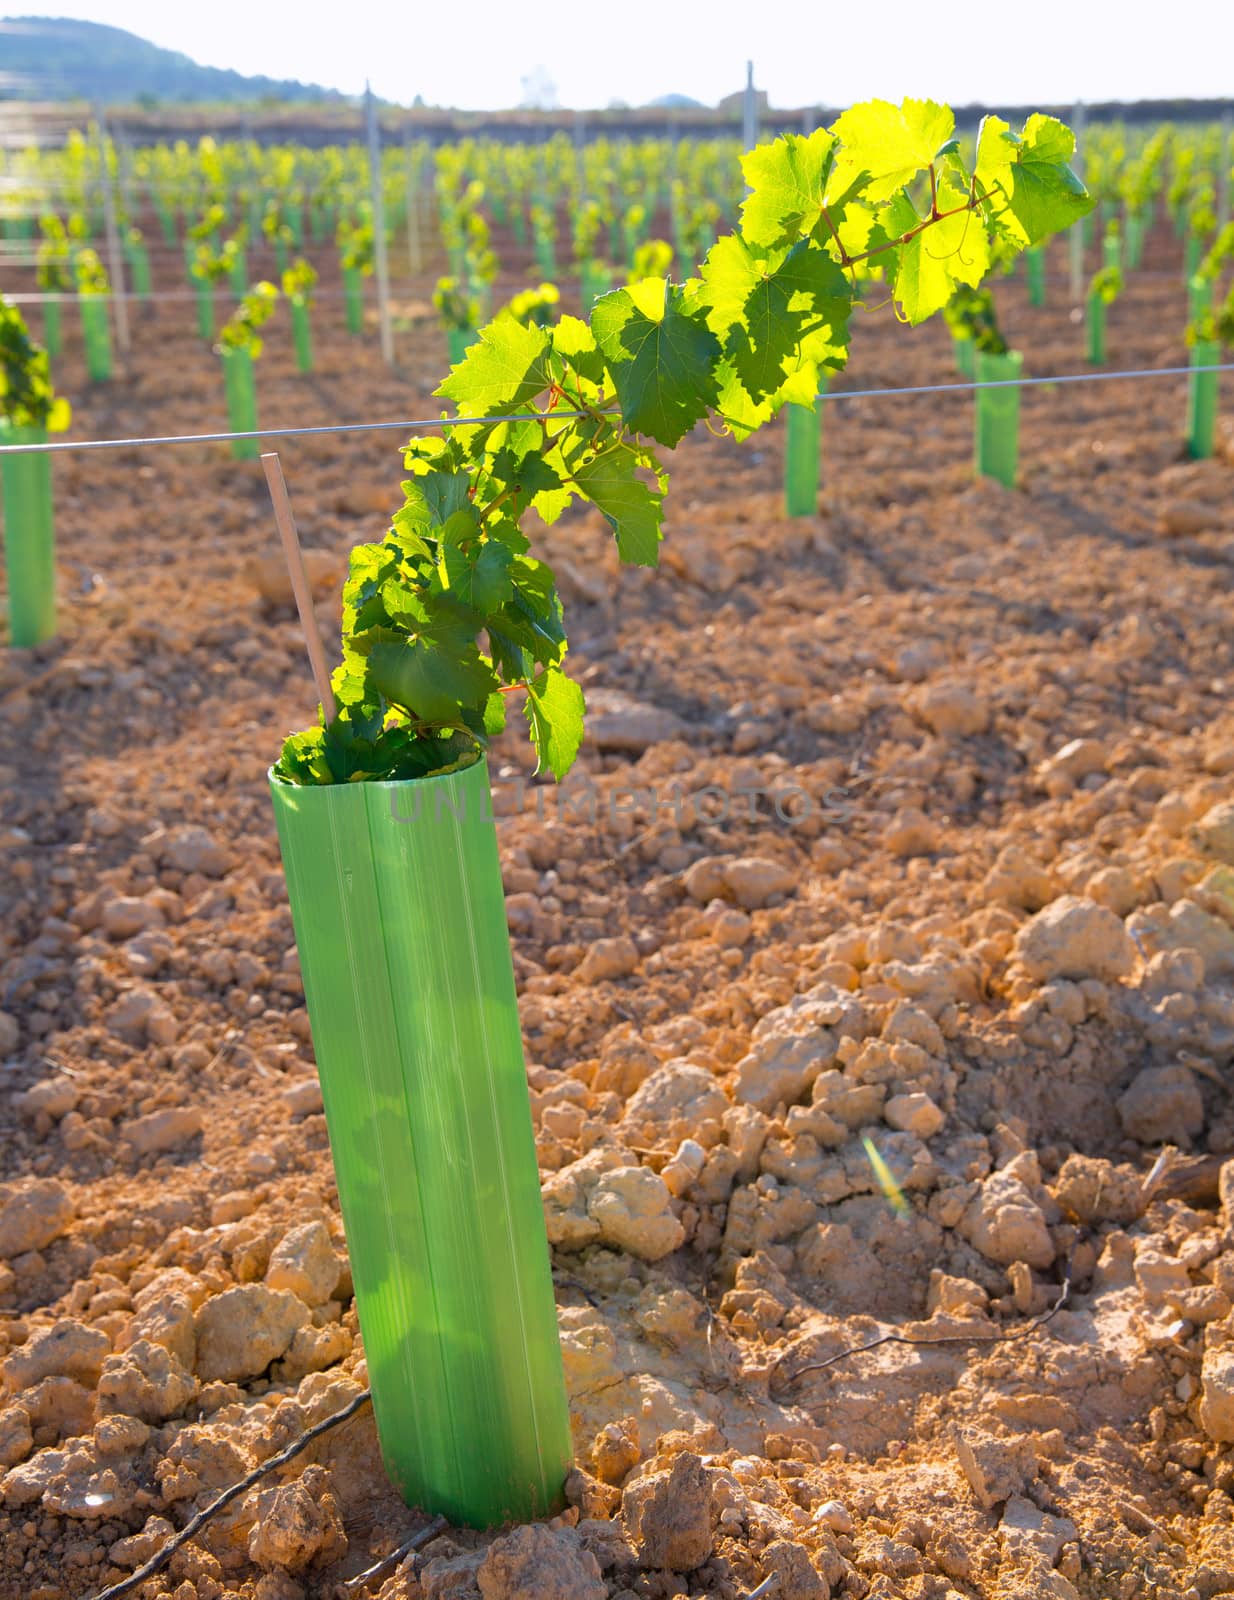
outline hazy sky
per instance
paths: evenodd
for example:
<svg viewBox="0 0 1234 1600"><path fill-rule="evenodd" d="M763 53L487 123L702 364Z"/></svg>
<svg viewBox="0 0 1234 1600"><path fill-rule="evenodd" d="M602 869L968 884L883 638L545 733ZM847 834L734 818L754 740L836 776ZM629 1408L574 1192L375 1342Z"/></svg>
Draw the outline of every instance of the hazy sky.
<svg viewBox="0 0 1234 1600"><path fill-rule="evenodd" d="M636 105L674 90L708 103L742 86L747 56L773 105L842 104L877 95L896 100L906 94L997 104L1123 98L1228 95L1234 87L1234 0L1181 0L1146 28L1147 7L1139 14L1106 0L1036 0L1023 5L930 7L921 0L890 0L871 8L849 0L693 0L616 0L613 4L478 0L392 5L379 0L348 0L343 6L277 6L227 0L167 4L167 0L52 0L46 11L121 26L206 64L360 92L367 76L380 96L406 104L418 93L431 104L500 108L520 102L523 76L543 67L563 106L604 106L616 98Z"/></svg>

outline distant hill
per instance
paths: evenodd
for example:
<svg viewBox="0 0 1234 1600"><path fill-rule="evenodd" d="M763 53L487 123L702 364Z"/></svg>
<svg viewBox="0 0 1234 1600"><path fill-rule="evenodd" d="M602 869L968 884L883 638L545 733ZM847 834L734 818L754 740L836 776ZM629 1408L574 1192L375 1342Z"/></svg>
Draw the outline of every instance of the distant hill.
<svg viewBox="0 0 1234 1600"><path fill-rule="evenodd" d="M703 109L703 103L689 96L678 93L668 93L648 102L648 107L656 109Z"/></svg>
<svg viewBox="0 0 1234 1600"><path fill-rule="evenodd" d="M166 102L213 101L257 101L269 96L290 101L336 101L344 98L338 92L317 86L201 66L185 55L155 45L123 29L68 18L16 17L0 20L0 99L35 100L89 100L112 104L154 100Z"/></svg>

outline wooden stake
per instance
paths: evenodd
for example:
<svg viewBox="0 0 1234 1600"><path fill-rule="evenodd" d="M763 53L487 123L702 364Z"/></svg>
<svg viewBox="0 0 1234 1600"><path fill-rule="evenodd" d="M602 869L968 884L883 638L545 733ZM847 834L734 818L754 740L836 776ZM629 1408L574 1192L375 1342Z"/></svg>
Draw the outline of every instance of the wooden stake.
<svg viewBox="0 0 1234 1600"><path fill-rule="evenodd" d="M318 626L298 535L278 452L270 452L260 455L287 564L313 675L327 723L332 722L337 714L323 643Z"/></svg>
<svg viewBox="0 0 1234 1600"><path fill-rule="evenodd" d="M368 153L369 158L380 339L382 357L387 365L393 365L394 356L389 297L389 274L386 241L384 191L382 172L380 133L375 98L367 82L365 91Z"/></svg>
<svg viewBox="0 0 1234 1600"><path fill-rule="evenodd" d="M96 108L96 143L100 168L99 178L102 195L110 281L113 292L110 298L118 345L121 353L127 353L130 347L130 340L123 257L115 212L115 205L108 156L107 130L101 107Z"/></svg>
<svg viewBox="0 0 1234 1600"><path fill-rule="evenodd" d="M1083 300L1085 292L1084 278L1085 268L1084 228L1087 219L1082 218L1071 226L1068 239L1069 253L1070 290L1072 302L1077 305ZM1084 159L1083 143L1085 130L1085 110L1083 102L1077 100L1073 114L1073 126L1076 137L1076 151L1071 165L1078 176L1083 177ZM1100 229L1094 224L1096 237L1100 238Z"/></svg>

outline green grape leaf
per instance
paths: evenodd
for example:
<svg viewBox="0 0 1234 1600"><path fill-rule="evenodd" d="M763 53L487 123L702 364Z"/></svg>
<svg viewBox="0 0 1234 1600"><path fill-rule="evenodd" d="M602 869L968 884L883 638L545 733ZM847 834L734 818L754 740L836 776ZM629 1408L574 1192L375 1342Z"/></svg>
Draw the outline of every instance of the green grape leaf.
<svg viewBox="0 0 1234 1600"><path fill-rule="evenodd" d="M1019 245L1031 245L1070 225L1091 210L1094 202L1068 164L1075 148L1074 133L1055 118L1035 114L1028 119L1020 136L1013 133L1006 122L995 116L984 117L978 139L975 179L985 193L1000 187L1005 203L996 196L993 211L999 228Z"/></svg>
<svg viewBox="0 0 1234 1600"><path fill-rule="evenodd" d="M888 255L894 272L895 294L905 318L916 325L944 307L951 299L959 282L975 288L990 268L991 252L985 224L979 213L969 210L956 211L968 199L968 191L945 177L937 185L937 204L940 212L957 211L936 221ZM887 224L905 233L921 221L908 200L904 196L887 208Z"/></svg>
<svg viewBox="0 0 1234 1600"><path fill-rule="evenodd" d="M551 667L528 683L524 710L538 758L537 772L547 768L559 782L563 778L575 760L583 735L585 703L581 688L559 667Z"/></svg>
<svg viewBox="0 0 1234 1600"><path fill-rule="evenodd" d="M770 400L756 402L742 384L733 362L726 359L719 364L717 371L720 391L716 409L718 414L731 430L735 438L743 440L767 422L773 414L773 406Z"/></svg>
<svg viewBox="0 0 1234 1600"><path fill-rule="evenodd" d="M712 369L720 355L720 345L701 316L685 310L683 291L662 278L650 278L599 299L592 310L591 327L610 368L626 422L633 429L672 447L714 406L718 393Z"/></svg>
<svg viewBox="0 0 1234 1600"><path fill-rule="evenodd" d="M760 145L742 157L743 171L751 192L742 206L741 233L750 245L770 247L791 243L812 231L821 217L824 195L834 159L836 139L821 127L807 136L788 134L770 144Z"/></svg>
<svg viewBox="0 0 1234 1600"><path fill-rule="evenodd" d="M731 236L715 245L702 270L702 286L695 293L705 308L709 326L722 341L727 357L750 398L757 403L778 390L786 376L786 363L797 355L805 338L825 330L829 347L839 354L847 347L847 322L851 308L851 289L845 274L826 250L805 239L786 251L758 259L740 239Z"/></svg>
<svg viewBox="0 0 1234 1600"><path fill-rule="evenodd" d="M513 589L511 574L514 558L512 553L503 543L489 539L470 552L465 552L456 544L447 545L443 553L443 560L451 592L461 604L485 615L496 610L512 597Z"/></svg>
<svg viewBox="0 0 1234 1600"><path fill-rule="evenodd" d="M549 336L536 325L525 326L510 318L501 318L482 329L476 342L469 348L462 362L452 368L450 376L434 392L455 402L460 413L480 416L522 409L552 383L548 364Z"/></svg>
<svg viewBox="0 0 1234 1600"><path fill-rule="evenodd" d="M455 630L442 630L444 637L413 637L379 628L366 639L367 673L372 684L392 704L403 708L425 722L457 727L463 705L484 701L497 685L492 670L480 655L473 639L460 637Z"/></svg>
<svg viewBox="0 0 1234 1600"><path fill-rule="evenodd" d="M637 474L638 463L628 448L617 448L573 467L572 477L582 494L593 502L605 517L615 535L620 559L627 564L654 566L658 564L658 549L661 538L663 492L646 484Z"/></svg>
<svg viewBox="0 0 1234 1600"><path fill-rule="evenodd" d="M588 324L572 315L561 316L551 333L553 351L581 377L589 382L597 393L603 390L605 379L604 359Z"/></svg>
<svg viewBox="0 0 1234 1600"><path fill-rule="evenodd" d="M273 769L274 776L286 782L301 785L329 784L335 781L324 753L324 728L316 726L289 736L284 741L279 759Z"/></svg>
<svg viewBox="0 0 1234 1600"><path fill-rule="evenodd" d="M954 132L954 117L950 109L932 101L907 98L898 107L887 101L875 100L850 108L837 119L833 130L841 145L835 162L835 182L846 183L857 173L869 174L862 196L871 205L891 198L942 155Z"/></svg>
<svg viewBox="0 0 1234 1600"><path fill-rule="evenodd" d="M487 737L492 738L503 732L506 725L506 696L495 690L485 702L483 714L483 731Z"/></svg>

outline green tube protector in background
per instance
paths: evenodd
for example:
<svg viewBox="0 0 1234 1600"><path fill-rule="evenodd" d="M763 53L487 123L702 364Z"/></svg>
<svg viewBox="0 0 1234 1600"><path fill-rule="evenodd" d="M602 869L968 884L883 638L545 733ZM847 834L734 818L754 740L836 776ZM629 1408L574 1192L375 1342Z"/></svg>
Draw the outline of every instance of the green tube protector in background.
<svg viewBox="0 0 1234 1600"><path fill-rule="evenodd" d="M257 427L255 380L252 357L247 350L226 347L221 353L230 432L254 432ZM257 459L260 453L260 441L254 438L230 440L232 459L245 460Z"/></svg>
<svg viewBox="0 0 1234 1600"><path fill-rule="evenodd" d="M970 334L953 334L953 352L956 370L969 381L975 378L975 344Z"/></svg>
<svg viewBox="0 0 1234 1600"><path fill-rule="evenodd" d="M344 268L342 273L345 301L346 326L349 333L360 334L363 330L363 278L360 268Z"/></svg>
<svg viewBox="0 0 1234 1600"><path fill-rule="evenodd" d="M152 290L151 272L148 251L144 245L135 245L130 247L128 258L132 282L132 292L143 301L149 300Z"/></svg>
<svg viewBox="0 0 1234 1600"><path fill-rule="evenodd" d="M197 278L196 284L197 324L199 337L206 341L212 339L214 332L214 293L212 281L204 278Z"/></svg>
<svg viewBox="0 0 1234 1600"><path fill-rule="evenodd" d="M975 443L976 469L979 476L993 478L1010 488L1015 485L1018 462L1018 440L1020 393L1018 387L977 389L975 396ZM993 383L1019 379L1024 361L1021 352L994 353L978 350L976 354L976 381Z"/></svg>
<svg viewBox="0 0 1234 1600"><path fill-rule="evenodd" d="M1188 378L1187 439L1188 454L1194 459L1207 459L1213 456L1220 375L1217 371L1193 371ZM1191 364L1193 368L1217 366L1221 361L1221 345L1216 341L1199 341L1192 347Z"/></svg>
<svg viewBox="0 0 1234 1600"><path fill-rule="evenodd" d="M1123 261L1123 252L1122 241L1118 233L1106 233L1103 242L1103 266L1121 269Z"/></svg>
<svg viewBox="0 0 1234 1600"><path fill-rule="evenodd" d="M1025 268L1029 303L1034 307L1043 307L1046 301L1045 254L1044 247L1038 246L1027 250L1025 254Z"/></svg>
<svg viewBox="0 0 1234 1600"><path fill-rule="evenodd" d="M1092 293L1086 299L1086 321L1088 341L1087 358L1090 364L1104 365L1106 357L1106 302L1100 294Z"/></svg>
<svg viewBox="0 0 1234 1600"><path fill-rule="evenodd" d="M109 316L106 297L99 295L89 295L78 298L88 377L93 381L105 381L111 378L113 368Z"/></svg>
<svg viewBox="0 0 1234 1600"><path fill-rule="evenodd" d="M43 307L43 321L44 345L50 358L56 358L62 351L62 328L61 303L56 300L47 300Z"/></svg>
<svg viewBox="0 0 1234 1600"><path fill-rule="evenodd" d="M1203 241L1200 236L1193 232L1189 231L1186 237L1184 253L1184 280L1189 283L1198 268L1203 252Z"/></svg>
<svg viewBox="0 0 1234 1600"><path fill-rule="evenodd" d="M311 327L308 306L302 298L295 297L291 301L291 316L294 346L298 370L303 373L313 371L313 353Z"/></svg>
<svg viewBox="0 0 1234 1600"><path fill-rule="evenodd" d="M1127 267L1133 271L1141 266L1146 230L1145 219L1140 211L1130 211L1127 217Z"/></svg>
<svg viewBox="0 0 1234 1600"><path fill-rule="evenodd" d="M1210 278L1195 274L1188 281L1188 315L1191 320L1196 320L1211 308L1213 282Z"/></svg>
<svg viewBox="0 0 1234 1600"><path fill-rule="evenodd" d="M559 1509L571 1455L569 1420L487 766L482 760L462 772L410 782L298 787L270 781L381 1445L387 1472L406 1502L476 1528L542 1517Z"/></svg>
<svg viewBox="0 0 1234 1600"><path fill-rule="evenodd" d="M447 328L448 359L451 365L456 365L463 360L468 350L478 339L478 331L474 328L460 328L451 326Z"/></svg>
<svg viewBox="0 0 1234 1600"><path fill-rule="evenodd" d="M238 248L229 275L230 289L237 299L244 297L248 290L248 273L246 251L242 248Z"/></svg>
<svg viewBox="0 0 1234 1600"><path fill-rule="evenodd" d="M785 450L785 508L789 518L817 515L821 470L822 406L820 398L811 408L789 402L784 409L786 427ZM820 372L820 395L826 391L826 374Z"/></svg>
<svg viewBox="0 0 1234 1600"><path fill-rule="evenodd" d="M3 507L5 560L11 646L27 649L53 636L56 628L54 530L51 455L29 453L0 457L0 501ZM14 425L0 418L0 444L47 443L47 430L38 427Z"/></svg>

